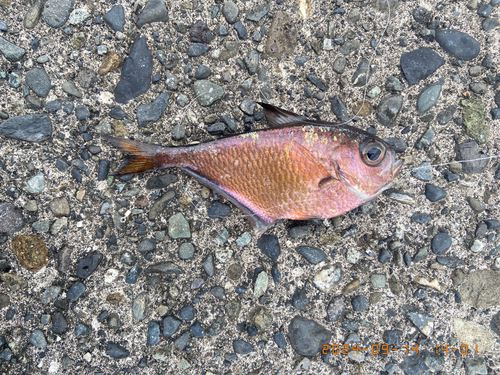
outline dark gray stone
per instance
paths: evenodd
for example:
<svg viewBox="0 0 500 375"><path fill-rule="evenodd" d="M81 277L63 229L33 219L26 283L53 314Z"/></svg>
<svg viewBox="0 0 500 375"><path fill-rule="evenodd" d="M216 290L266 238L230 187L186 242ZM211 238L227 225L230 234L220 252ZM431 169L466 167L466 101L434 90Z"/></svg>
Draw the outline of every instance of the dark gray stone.
<svg viewBox="0 0 500 375"><path fill-rule="evenodd" d="M84 284L80 281L77 281L68 289L67 294L67 298L73 301L77 301L80 296L85 292L86 288Z"/></svg>
<svg viewBox="0 0 500 375"><path fill-rule="evenodd" d="M228 216L231 212L231 208L227 205L216 201L210 206L207 213L210 218L222 218Z"/></svg>
<svg viewBox="0 0 500 375"><path fill-rule="evenodd" d="M16 209L12 204L8 203L0 203L0 233L14 233L20 231L24 226L24 219L21 210Z"/></svg>
<svg viewBox="0 0 500 375"><path fill-rule="evenodd" d="M164 0L149 0L148 2L139 16L136 26L140 28L146 24L157 22L168 22L168 12L166 8Z"/></svg>
<svg viewBox="0 0 500 375"><path fill-rule="evenodd" d="M77 276L84 279L88 277L96 270L103 258L103 255L99 253L92 253L80 259L77 263L77 268L76 272Z"/></svg>
<svg viewBox="0 0 500 375"><path fill-rule="evenodd" d="M52 330L55 334L60 335L66 332L68 328L67 320L66 319L62 313L58 312L56 312L52 317Z"/></svg>
<svg viewBox="0 0 500 375"><path fill-rule="evenodd" d="M251 353L253 350L253 346L249 343L245 341L241 340L237 340L233 341L233 348L234 352L238 354L245 355Z"/></svg>
<svg viewBox="0 0 500 375"><path fill-rule="evenodd" d="M258 239L257 244L262 253L270 258L273 262L277 262L278 258L281 253L281 251L278 239L275 235L264 234Z"/></svg>
<svg viewBox="0 0 500 375"><path fill-rule="evenodd" d="M480 50L480 46L477 40L465 33L457 30L439 30L436 35L436 40L443 50L458 59L468 61L473 59L478 56Z"/></svg>
<svg viewBox="0 0 500 375"><path fill-rule="evenodd" d="M51 82L50 78L44 69L40 68L34 68L27 72L25 77L25 81L28 86L32 90L40 97L46 97L51 89Z"/></svg>
<svg viewBox="0 0 500 375"><path fill-rule="evenodd" d="M298 355L311 357L320 352L325 344L330 344L331 332L326 329L315 321L298 316L296 316L291 321L288 327L288 336L291 346Z"/></svg>
<svg viewBox="0 0 500 375"><path fill-rule="evenodd" d="M369 308L369 302L367 298L363 296L355 296L351 301L352 306L354 311L363 311Z"/></svg>
<svg viewBox="0 0 500 375"><path fill-rule="evenodd" d="M0 123L0 134L1 134L9 138L32 142L39 142L44 141L50 138L52 134L52 121L48 115L40 114L31 115L17 116Z"/></svg>
<svg viewBox="0 0 500 375"><path fill-rule="evenodd" d="M486 168L488 164L489 160L483 154L479 153L479 144L475 141L471 140L457 145L456 150L456 155L455 160L460 161L462 165L462 171L466 174L473 174L482 173Z"/></svg>
<svg viewBox="0 0 500 375"><path fill-rule="evenodd" d="M43 11L43 17L45 22L50 26L54 28L59 28L63 26L67 21L73 9L74 4L74 0L48 0L45 4Z"/></svg>
<svg viewBox="0 0 500 375"><path fill-rule="evenodd" d="M320 78L314 75L313 75L310 74L306 76L307 80L308 80L319 89L324 92L328 91L329 85Z"/></svg>
<svg viewBox="0 0 500 375"><path fill-rule="evenodd" d="M301 246L296 249L296 251L300 254L311 264L317 264L327 258L326 254L320 249L314 247L306 246Z"/></svg>
<svg viewBox="0 0 500 375"><path fill-rule="evenodd" d="M388 127L394 127L396 124L396 119L402 107L403 103L403 97L400 95L393 95L387 97L382 100L377 110L377 120L382 124Z"/></svg>
<svg viewBox="0 0 500 375"><path fill-rule="evenodd" d="M167 107L170 96L170 93L161 93L155 100L153 103L142 105L137 108L137 119L139 127L144 127L150 122L154 122L158 121L163 113Z"/></svg>
<svg viewBox="0 0 500 375"><path fill-rule="evenodd" d="M435 202L444 198L447 194L445 190L436 186L432 184L426 184L425 187L425 194L426 198L432 202Z"/></svg>
<svg viewBox="0 0 500 375"><path fill-rule="evenodd" d="M123 32L125 23L125 16L124 9L122 5L114 5L108 13L105 14L103 18L106 24L112 28L116 33L116 31Z"/></svg>
<svg viewBox="0 0 500 375"><path fill-rule="evenodd" d="M401 55L400 63L404 74L409 84L412 85L426 78L432 74L445 63L445 60L430 48L424 47Z"/></svg>
<svg viewBox="0 0 500 375"><path fill-rule="evenodd" d="M163 324L163 335L165 339L168 339L172 337L177 331L182 322L178 319L173 316L169 315L164 318L162 322Z"/></svg>
<svg viewBox="0 0 500 375"><path fill-rule="evenodd" d="M445 254L452 244L452 240L448 233L444 232L440 232L433 237L431 241L431 249L433 253L437 255L441 255Z"/></svg>
<svg viewBox="0 0 500 375"><path fill-rule="evenodd" d="M130 354L129 350L128 350L124 347L116 343L112 342L108 342L106 346L106 354L111 357L115 359L122 359L128 357Z"/></svg>
<svg viewBox="0 0 500 375"><path fill-rule="evenodd" d="M207 52L210 48L208 45L201 43L194 43L188 46L188 56L191 57L197 57L202 55Z"/></svg>
<svg viewBox="0 0 500 375"><path fill-rule="evenodd" d="M151 82L153 63L152 56L148 48L145 37L142 37L135 40L130 53L125 62L121 72L120 80L115 89L115 100L119 103L126 103L135 97L144 93L149 89Z"/></svg>

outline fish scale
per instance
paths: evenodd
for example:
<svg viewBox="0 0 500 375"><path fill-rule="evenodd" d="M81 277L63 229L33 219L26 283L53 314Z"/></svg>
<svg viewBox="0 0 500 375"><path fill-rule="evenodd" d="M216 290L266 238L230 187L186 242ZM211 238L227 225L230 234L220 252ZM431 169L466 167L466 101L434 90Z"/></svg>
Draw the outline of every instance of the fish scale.
<svg viewBox="0 0 500 375"><path fill-rule="evenodd" d="M347 212L372 199L388 188L403 163L395 158L395 151L384 141L362 130L353 127L311 120L268 104L259 103L264 107L267 119L272 129L243 134L185 147L164 147L107 136L108 141L125 153L128 157L115 174L135 173L164 168L177 167L226 198L247 214L253 224L257 234L261 234L276 222L283 219L304 220L316 218L330 218Z"/></svg>

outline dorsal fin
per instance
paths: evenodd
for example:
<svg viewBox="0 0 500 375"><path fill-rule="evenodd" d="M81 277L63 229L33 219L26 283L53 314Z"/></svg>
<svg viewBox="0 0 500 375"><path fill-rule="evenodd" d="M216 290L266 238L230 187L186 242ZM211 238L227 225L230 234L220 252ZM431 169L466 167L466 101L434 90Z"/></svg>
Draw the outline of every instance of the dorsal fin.
<svg viewBox="0 0 500 375"><path fill-rule="evenodd" d="M279 128L289 126L298 122L305 121L310 121L305 117L291 112L266 103L260 102L256 102L264 108L267 120L270 128Z"/></svg>

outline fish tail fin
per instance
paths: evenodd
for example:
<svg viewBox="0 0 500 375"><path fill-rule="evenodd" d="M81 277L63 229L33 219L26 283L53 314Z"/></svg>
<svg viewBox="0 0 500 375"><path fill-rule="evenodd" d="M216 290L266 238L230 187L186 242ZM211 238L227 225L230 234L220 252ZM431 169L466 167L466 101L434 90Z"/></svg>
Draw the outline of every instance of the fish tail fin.
<svg viewBox="0 0 500 375"><path fill-rule="evenodd" d="M133 173L137 173L168 167L168 154L163 152L166 148L161 146L139 142L122 138L105 136L104 139L124 153L126 158L117 170L115 170L113 174L118 176Z"/></svg>

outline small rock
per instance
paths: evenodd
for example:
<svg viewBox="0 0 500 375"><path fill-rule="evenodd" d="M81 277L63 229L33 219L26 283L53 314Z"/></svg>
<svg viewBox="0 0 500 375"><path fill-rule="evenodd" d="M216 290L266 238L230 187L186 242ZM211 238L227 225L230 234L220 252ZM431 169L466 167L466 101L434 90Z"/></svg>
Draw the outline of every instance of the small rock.
<svg viewBox="0 0 500 375"><path fill-rule="evenodd" d="M166 8L164 0L149 0L139 16L137 23L137 27L141 28L144 25L156 22L167 22L169 18L168 17L168 12Z"/></svg>
<svg viewBox="0 0 500 375"><path fill-rule="evenodd" d="M326 254L321 250L317 248L313 247L305 246L301 246L296 249L296 250L299 254L303 256L310 264L317 264L327 258Z"/></svg>
<svg viewBox="0 0 500 375"><path fill-rule="evenodd" d="M44 241L39 237L35 235L17 235L11 242L12 249L21 266L31 272L35 272L46 266L48 262L48 249Z"/></svg>
<svg viewBox="0 0 500 375"><path fill-rule="evenodd" d="M48 0L45 4L43 11L43 17L45 22L50 26L54 28L59 28L63 26L67 21L73 8L74 4L74 0Z"/></svg>
<svg viewBox="0 0 500 375"><path fill-rule="evenodd" d="M116 32L123 32L125 23L125 16L124 9L122 5L114 5L104 16L103 18L106 24L112 29Z"/></svg>
<svg viewBox="0 0 500 375"><path fill-rule="evenodd" d="M432 184L426 184L425 187L425 194L426 198L432 202L435 202L440 200L444 198L447 194L445 190L436 186Z"/></svg>
<svg viewBox="0 0 500 375"><path fill-rule="evenodd" d="M168 232L169 236L173 239L182 238L191 238L191 233L189 224L182 214L183 213L178 213L170 217L168 225Z"/></svg>
<svg viewBox="0 0 500 375"><path fill-rule="evenodd" d="M112 342L108 342L106 346L106 354L111 357L115 359L122 359L128 357L130 354L129 350L128 350L124 347L116 343Z"/></svg>
<svg viewBox="0 0 500 375"><path fill-rule="evenodd" d="M288 327L288 337L292 347L297 354L302 356L311 357L319 353L325 344L330 344L331 332L326 329L321 325L314 321L296 315L291 321Z"/></svg>
<svg viewBox="0 0 500 375"><path fill-rule="evenodd" d="M436 40L442 49L451 55L460 60L468 61L474 59L479 54L480 48L479 42L466 33L456 30L441 30L436 33Z"/></svg>
<svg viewBox="0 0 500 375"><path fill-rule="evenodd" d="M445 60L430 48L424 47L401 55L400 65L407 80L410 85L413 85L422 80L428 77L432 74L445 63Z"/></svg>
<svg viewBox="0 0 500 375"><path fill-rule="evenodd" d="M196 97L199 104L204 107L212 105L216 101L222 98L224 91L222 87L216 84L206 80L199 80L194 83L193 88Z"/></svg>

